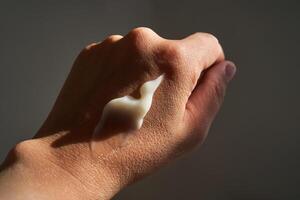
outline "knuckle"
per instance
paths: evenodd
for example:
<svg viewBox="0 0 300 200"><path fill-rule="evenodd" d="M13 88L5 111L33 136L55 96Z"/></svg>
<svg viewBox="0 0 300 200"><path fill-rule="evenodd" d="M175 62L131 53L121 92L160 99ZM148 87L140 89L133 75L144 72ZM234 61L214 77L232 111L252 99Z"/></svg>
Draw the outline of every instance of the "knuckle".
<svg viewBox="0 0 300 200"><path fill-rule="evenodd" d="M122 38L122 36L120 35L110 35L101 42L96 42L89 44L82 49L81 53L84 54L88 53L89 52L94 49L101 48L99 47L110 45L116 42Z"/></svg>
<svg viewBox="0 0 300 200"><path fill-rule="evenodd" d="M79 56L86 56L91 55L91 54L96 48L100 46L100 43L95 43L97 42L93 43L87 45L80 51Z"/></svg>
<svg viewBox="0 0 300 200"><path fill-rule="evenodd" d="M145 27L137 27L139 28L135 28L130 31L128 35L134 40L139 39L145 38L154 34L154 31L152 29Z"/></svg>
<svg viewBox="0 0 300 200"><path fill-rule="evenodd" d="M149 28L144 27L140 27L132 30L128 33L127 37L129 41L129 43L132 47L134 49L138 51L142 51L150 47L148 46L151 45L151 40L153 37L155 33L154 31Z"/></svg>
<svg viewBox="0 0 300 200"><path fill-rule="evenodd" d="M173 70L177 71L179 70L181 65L185 62L185 58L186 50L184 46L179 44L173 43L168 43L164 45L163 45L157 53L156 58L157 56L160 65L163 66L167 67L170 70L175 71Z"/></svg>
<svg viewBox="0 0 300 200"><path fill-rule="evenodd" d="M85 48L81 51L85 52L90 50L98 44L99 43L92 43L84 47Z"/></svg>
<svg viewBox="0 0 300 200"><path fill-rule="evenodd" d="M217 38L217 37L210 33L200 32L196 32L198 33L195 33L199 38L204 40L208 40L214 43L219 43L219 42Z"/></svg>
<svg viewBox="0 0 300 200"><path fill-rule="evenodd" d="M108 43L113 43L121 39L123 37L120 35L111 35L107 37L103 42Z"/></svg>

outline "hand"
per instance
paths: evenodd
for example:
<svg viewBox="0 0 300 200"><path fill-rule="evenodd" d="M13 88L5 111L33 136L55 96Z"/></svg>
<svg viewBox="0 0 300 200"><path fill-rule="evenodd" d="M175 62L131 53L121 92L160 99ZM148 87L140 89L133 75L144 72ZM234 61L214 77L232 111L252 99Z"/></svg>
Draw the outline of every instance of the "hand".
<svg viewBox="0 0 300 200"><path fill-rule="evenodd" d="M233 63L224 60L224 55L220 45L215 37L206 33L196 33L181 40L168 40L161 37L148 28L136 28L123 37L118 35L111 36L99 43L89 45L78 56L49 116L34 138L20 143L12 150L3 168L12 168L18 171L16 166L22 166L28 174L28 179L33 180L32 187L40 191L39 198L46 194L45 199L51 199L63 195L67 191L68 195L63 199L108 199L115 195L118 191L155 170L203 142L210 126L223 100L227 83L231 80L235 72L235 67ZM100 131L95 139L93 132L100 119L103 108L111 99L131 94L135 97L139 95L139 88L144 82L155 79L161 74L165 74L164 79L155 93L150 111L146 115L141 129L124 134L114 132L109 128ZM41 180L47 180L48 186L41 184ZM48 197L45 187L51 187ZM13 162L11 157L17 158Z"/></svg>

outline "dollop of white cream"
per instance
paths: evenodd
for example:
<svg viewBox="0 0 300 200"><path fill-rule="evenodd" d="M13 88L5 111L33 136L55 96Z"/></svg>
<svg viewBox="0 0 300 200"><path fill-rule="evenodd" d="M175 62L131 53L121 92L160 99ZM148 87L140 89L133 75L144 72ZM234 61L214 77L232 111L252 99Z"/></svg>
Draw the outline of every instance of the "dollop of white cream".
<svg viewBox="0 0 300 200"><path fill-rule="evenodd" d="M103 110L101 118L99 123L95 130L96 133L101 130L103 126L107 123L113 124L115 119L116 123L115 126L118 126L121 122L123 127L122 133L123 132L139 129L142 127L143 122L144 118L150 109L152 104L153 95L163 79L164 75L160 75L159 77L153 80L145 82L140 88L140 98L135 98L129 95L119 98L113 99L106 104Z"/></svg>

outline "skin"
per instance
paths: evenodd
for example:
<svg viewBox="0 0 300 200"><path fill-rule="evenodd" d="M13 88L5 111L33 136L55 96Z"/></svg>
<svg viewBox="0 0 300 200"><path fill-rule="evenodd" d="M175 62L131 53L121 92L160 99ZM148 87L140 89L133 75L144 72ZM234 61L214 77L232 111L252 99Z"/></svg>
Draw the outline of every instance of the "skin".
<svg viewBox="0 0 300 200"><path fill-rule="evenodd" d="M162 38L151 29L142 27L134 29L123 37L119 35L112 35L100 43L91 44L84 48L77 58L67 79L47 119L33 139L27 140L19 143L12 149L1 167L0 180L0 199L40 199L44 200L61 199L109 199L125 187L133 183L194 148L203 142L211 124L222 103L227 84L235 74L235 67L233 63L225 60L222 48L216 38L210 34L204 33L196 33L180 40L170 40ZM145 82L156 78L164 72L165 78L155 92L150 110L145 117L141 129L128 132L118 131L118 127L114 126L113 121L109 123L100 131L93 135L94 130L100 119L103 108L111 99L128 95L139 96L139 87Z"/></svg>

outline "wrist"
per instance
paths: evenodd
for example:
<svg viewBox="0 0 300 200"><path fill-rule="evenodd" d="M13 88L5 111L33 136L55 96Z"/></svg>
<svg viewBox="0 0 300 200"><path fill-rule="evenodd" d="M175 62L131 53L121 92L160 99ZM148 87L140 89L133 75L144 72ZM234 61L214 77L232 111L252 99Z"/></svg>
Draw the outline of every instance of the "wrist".
<svg viewBox="0 0 300 200"><path fill-rule="evenodd" d="M107 171L95 167L90 160L78 158L77 156L66 153L66 149L62 150L56 149L39 139L25 141L18 144L11 150L1 168L0 177L0 194L6 195L5 197L0 195L0 197L8 200L12 199L16 200L21 199L41 199L49 200L54 199L70 199L74 200L78 199L109 199L115 195L119 190L115 180ZM78 160L76 162L70 160L72 159Z"/></svg>

